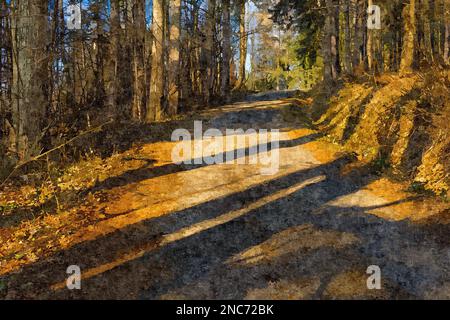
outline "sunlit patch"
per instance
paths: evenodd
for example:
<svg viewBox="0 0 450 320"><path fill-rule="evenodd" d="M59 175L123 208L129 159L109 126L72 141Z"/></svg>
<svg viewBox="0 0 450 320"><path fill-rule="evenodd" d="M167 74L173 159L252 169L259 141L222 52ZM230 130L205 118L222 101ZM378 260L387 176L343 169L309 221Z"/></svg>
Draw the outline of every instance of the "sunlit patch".
<svg viewBox="0 0 450 320"><path fill-rule="evenodd" d="M287 138L293 140L297 139L313 134L317 133L313 130L305 128L299 128L301 129L296 129L288 131L287 134Z"/></svg>
<svg viewBox="0 0 450 320"><path fill-rule="evenodd" d="M428 217L433 214L433 210L423 210L423 203L419 201L414 201L417 196L404 190L408 187L405 184L397 183L391 181L385 178L381 178L376 180L365 186L364 190L366 190L377 196L381 197L387 201L393 203L390 208L395 210L396 216L402 219L420 220Z"/></svg>
<svg viewBox="0 0 450 320"><path fill-rule="evenodd" d="M228 264L240 264L249 265L259 263L263 261L269 261L279 257L299 252L303 252L325 247L333 247L337 249L351 245L359 241L357 237L350 233L343 233L335 231L324 230L320 230L309 224L305 224L287 229L274 235L268 240L245 251L234 256L227 261Z"/></svg>
<svg viewBox="0 0 450 320"><path fill-rule="evenodd" d="M371 193L366 190L357 190L359 191L339 197L327 203L323 208L326 209L327 207L350 208L358 208L362 210L366 210L366 212L377 216L385 219L397 221L405 219L407 216L403 215L402 213L397 211L392 208L390 202L381 197L379 197ZM316 211L320 212L322 210L319 209Z"/></svg>
<svg viewBox="0 0 450 320"><path fill-rule="evenodd" d="M323 207L332 206L342 208L358 208L368 213L387 220L397 221L406 220L417 221L428 218L434 214L436 214L436 210L430 210L428 202L424 202L416 201L416 196L402 190L400 185L383 178L374 181L362 189L350 194L347 194L331 201Z"/></svg>
<svg viewBox="0 0 450 320"><path fill-rule="evenodd" d="M259 174L260 165L227 165L201 166L187 170L181 166L172 165L171 154L175 142L157 142L143 145L119 155L115 155L103 161L97 158L93 163L85 161L71 168L61 182L67 189L75 186L79 189L93 186L96 182L102 189L102 201L97 193L92 193L76 208L53 215L47 215L41 220L29 224L22 224L15 233L27 235L35 228L42 230L33 241L9 241L3 245L4 251L3 255L23 253L23 258L16 260L2 261L0 275L15 270L20 266L34 261L39 257L61 249L67 249L81 242L89 241L142 221L159 217L239 192L265 182L271 181L304 169L313 167L319 164L309 152L299 152L302 146L294 146L280 151L280 162L282 166L275 176L263 176ZM279 139L283 141L290 141L293 137L284 131ZM227 152L236 149L237 145L228 145ZM46 248L37 252L35 248ZM250 161L247 155L246 164ZM78 174L83 170L83 175ZM46 231L52 231L48 235Z"/></svg>
<svg viewBox="0 0 450 320"><path fill-rule="evenodd" d="M339 146L325 141L319 140L315 140L304 145L304 149L312 153L315 158L322 163L329 163L339 158L339 155L342 154L341 150Z"/></svg>
<svg viewBox="0 0 450 320"><path fill-rule="evenodd" d="M117 258L115 261L89 269L82 274L82 279L86 279L97 275L140 257L151 250L191 236L226 223L249 213L269 203L290 195L307 186L313 184L323 181L326 178L323 176L319 176L307 180L285 189L262 198L241 209L229 212L225 214L212 219L205 220L174 232L157 239L156 243L153 241L134 249L127 253ZM111 225L111 220L107 220L101 230L98 226L87 235L80 234L78 239L74 240L79 242L86 241L88 236L92 237L96 233L108 234L119 227ZM64 283L59 283L52 287L55 291L64 287ZM137 216L138 220L143 220L141 216Z"/></svg>

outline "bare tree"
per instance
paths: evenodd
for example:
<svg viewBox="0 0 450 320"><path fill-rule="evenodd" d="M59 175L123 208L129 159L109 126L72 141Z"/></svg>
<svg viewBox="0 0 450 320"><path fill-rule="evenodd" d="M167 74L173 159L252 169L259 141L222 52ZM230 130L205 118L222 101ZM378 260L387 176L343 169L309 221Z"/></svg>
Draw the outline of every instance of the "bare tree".
<svg viewBox="0 0 450 320"><path fill-rule="evenodd" d="M48 19L48 1L16 0L12 2L13 77L12 82L12 106L15 147L19 160L25 160L41 152L41 140L44 134L43 130L45 125L44 120L48 105L47 89L48 81L48 59L47 48L49 40Z"/></svg>
<svg viewBox="0 0 450 320"><path fill-rule="evenodd" d="M170 40L169 57L169 70L168 75L169 79L168 81L169 85L168 90L168 107L169 115L173 115L177 114L180 91L180 43L181 21L181 0L170 0L170 29L169 36Z"/></svg>
<svg viewBox="0 0 450 320"><path fill-rule="evenodd" d="M152 46L152 70L151 75L149 99L147 107L147 113L146 118L147 122L150 122L161 119L165 99L164 95L165 87L165 69L164 65L165 61L165 48L166 20L166 0L155 0L153 3L153 15L152 26L153 38L154 38Z"/></svg>
<svg viewBox="0 0 450 320"><path fill-rule="evenodd" d="M400 73L404 74L408 73L412 71L412 67L414 60L414 44L416 32L416 28L415 9L415 0L410 0L408 4L405 5L403 9L404 29L404 36L402 52L400 66Z"/></svg>
<svg viewBox="0 0 450 320"><path fill-rule="evenodd" d="M223 48L221 70L221 97L227 100L229 99L230 81L230 71L231 49L231 32L230 9L230 0L222 1L223 39Z"/></svg>
<svg viewBox="0 0 450 320"><path fill-rule="evenodd" d="M246 79L246 67L247 51L247 47L248 37L246 29L246 0L239 0L239 27L240 25L239 32L240 40L239 49L240 53L239 68L239 72L238 81L236 84L235 89L242 89L245 83Z"/></svg>

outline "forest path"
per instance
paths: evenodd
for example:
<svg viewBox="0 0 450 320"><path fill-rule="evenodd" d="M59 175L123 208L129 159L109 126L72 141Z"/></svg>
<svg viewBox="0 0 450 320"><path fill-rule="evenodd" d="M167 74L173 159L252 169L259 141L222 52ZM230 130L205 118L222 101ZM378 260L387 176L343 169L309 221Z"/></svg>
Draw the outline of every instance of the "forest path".
<svg viewBox="0 0 450 320"><path fill-rule="evenodd" d="M95 224L77 231L65 239L66 247L52 256L25 267L10 279L10 286L21 288L9 291L7 297L109 299L242 299L415 298L450 298L450 262L448 226L433 222L429 203L414 199L397 185L370 173L369 169L321 138L298 107L289 100L274 100L272 96L261 96L243 102L206 111L196 119L202 120L203 129L276 129L280 130L279 146L271 151L280 153L278 171L271 175L260 174L267 164L174 164L171 159L174 142L147 143L139 147L132 155L135 159L146 159L144 165L101 182L95 189L105 197L101 219ZM79 265L82 272L82 289L69 291L65 286L66 268L70 265ZM381 268L382 290L368 290L366 270L372 264ZM228 145L225 154L237 147Z"/></svg>

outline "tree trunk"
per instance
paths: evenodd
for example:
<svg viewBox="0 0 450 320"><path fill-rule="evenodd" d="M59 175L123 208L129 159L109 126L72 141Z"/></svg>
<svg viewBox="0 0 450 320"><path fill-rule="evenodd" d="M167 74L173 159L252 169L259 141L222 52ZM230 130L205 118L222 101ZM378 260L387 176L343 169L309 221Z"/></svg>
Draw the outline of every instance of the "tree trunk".
<svg viewBox="0 0 450 320"><path fill-rule="evenodd" d="M450 64L450 12L450 4L447 0L444 3L444 18L443 16L444 22L445 31L444 34L444 49L443 53L444 63L449 64Z"/></svg>
<svg viewBox="0 0 450 320"><path fill-rule="evenodd" d="M353 55L353 70L359 69L359 67L363 64L364 60L363 47L364 49L364 15L365 17L363 6L364 8L364 4L354 0L355 15L354 20L355 27L354 32L355 36L354 40Z"/></svg>
<svg viewBox="0 0 450 320"><path fill-rule="evenodd" d="M352 67L351 63L352 55L351 46L352 40L350 28L351 22L351 0L346 0L345 5L345 53L344 62L345 70L347 74L351 74L352 72Z"/></svg>
<svg viewBox="0 0 450 320"><path fill-rule="evenodd" d="M194 1L193 5L192 16L191 18L193 22L192 25L192 38L191 45L192 43L190 61L191 69L191 75L192 91L193 95L197 99L201 94L200 90L202 86L200 81L200 77L201 69L200 71L201 46L199 24L199 8L198 3ZM191 99L191 103L194 109L198 106L198 103L192 101L194 99Z"/></svg>
<svg viewBox="0 0 450 320"><path fill-rule="evenodd" d="M5 164L1 161L8 149L15 150L15 142L12 138L14 134L13 130L11 130L11 120L10 116L11 112L11 89L12 67L11 35L11 18L10 14L6 14L9 12L9 4L4 0L0 0L0 10L2 13L0 16L0 165ZM13 145L11 147L11 141Z"/></svg>
<svg viewBox="0 0 450 320"><path fill-rule="evenodd" d="M105 102L103 101L105 94L105 85L103 72L104 72L105 45L104 42L104 21L101 16L101 12L105 4L101 2L97 2L93 10L95 25L96 25L94 33L94 55L95 59L94 82L94 88L93 88L96 104L100 105ZM65 13L61 10L62 16ZM58 0L62 4L63 0Z"/></svg>
<svg viewBox="0 0 450 320"><path fill-rule="evenodd" d="M169 64L168 81L169 85L168 92L168 111L171 116L177 114L179 101L180 87L180 43L181 21L181 0L170 0L170 30L169 37L170 41L169 56Z"/></svg>
<svg viewBox="0 0 450 320"><path fill-rule="evenodd" d="M322 33L322 47L323 65L324 63L323 70L323 74L324 82L327 83L333 80L331 49L331 35L332 31L331 30L333 27L332 23L331 14L332 0L326 0L326 11L325 24Z"/></svg>
<svg viewBox="0 0 450 320"><path fill-rule="evenodd" d="M423 29L424 35L423 48L424 52L423 53L425 57L430 63L434 60L432 48L432 41L430 15L430 0L423 0L422 3L423 8L422 17L424 24L424 31Z"/></svg>
<svg viewBox="0 0 450 320"><path fill-rule="evenodd" d="M374 40L373 42L374 34L374 30L368 28L367 33L367 42L366 47L367 47L366 51L367 57L367 62L368 70L371 71L373 70L373 65L374 59L373 54L374 56ZM373 0L368 0L368 8L373 5Z"/></svg>
<svg viewBox="0 0 450 320"><path fill-rule="evenodd" d="M444 61L447 65L448 64L450 63L450 55L449 57L450 51L450 45L449 41L450 35L450 23L447 23L445 27L445 36L444 55Z"/></svg>
<svg viewBox="0 0 450 320"><path fill-rule="evenodd" d="M400 67L400 74L406 74L412 71L412 68L414 60L414 43L416 31L415 20L415 0L410 0L410 3L406 5L403 9L404 29L404 36L402 52Z"/></svg>
<svg viewBox="0 0 450 320"><path fill-rule="evenodd" d="M239 0L239 6L240 4L239 13L239 17L240 15L239 21L240 29L239 33L240 37L240 43L239 47L240 51L239 72L238 81L235 88L238 90L244 86L246 77L246 72L245 68L246 68L247 48L247 44L246 21L245 22L246 15L246 0Z"/></svg>
<svg viewBox="0 0 450 320"><path fill-rule="evenodd" d="M203 48L202 69L204 70L202 82L204 105L208 106L210 101L210 97L212 93L212 90L214 78L214 63L213 59L214 41L215 20L216 16L215 14L216 0L208 0L208 9L206 15L206 21L205 44Z"/></svg>
<svg viewBox="0 0 450 320"><path fill-rule="evenodd" d="M117 73L119 53L119 34L120 30L119 5L119 0L111 0L110 7L110 17L109 19L110 23L109 46L107 61L105 71L105 81L106 105L109 118L116 118L118 114L117 105L117 101L118 77Z"/></svg>
<svg viewBox="0 0 450 320"><path fill-rule="evenodd" d="M146 95L145 90L145 35L146 31L145 20L145 0L134 0L132 8L133 24L133 57L132 61L133 73L133 91L132 114L133 119L140 121L144 121Z"/></svg>
<svg viewBox="0 0 450 320"><path fill-rule="evenodd" d="M165 99L164 95L165 67L164 69L166 23L165 14L165 0L155 0L153 3L153 35L154 39L152 47L152 67L150 87L149 100L147 108L147 117L146 115L147 122L157 121L161 119L161 115Z"/></svg>
<svg viewBox="0 0 450 320"><path fill-rule="evenodd" d="M41 150L42 129L44 125L45 114L48 106L47 88L48 82L48 59L47 50L48 40L48 1L21 0L12 2L13 12L12 17L13 65L12 102L13 121L15 141L15 147L19 160L26 160L35 155L39 154Z"/></svg>
<svg viewBox="0 0 450 320"><path fill-rule="evenodd" d="M439 57L439 30L440 30L438 22L437 24L438 19L439 5L439 0L429 0L430 12L430 18L432 22L431 27L431 35L432 49L434 60Z"/></svg>
<svg viewBox="0 0 450 320"><path fill-rule="evenodd" d="M337 29L339 29L336 22L336 15L335 0L326 0L326 6L327 14L326 14L322 46L322 53L324 61L324 81L327 82L336 80L340 71L338 41Z"/></svg>
<svg viewBox="0 0 450 320"><path fill-rule="evenodd" d="M223 0L222 3L223 25L223 54L222 58L221 73L220 80L221 78L221 97L228 101L229 97L230 83L230 71L231 49L231 32L230 9L230 0Z"/></svg>
<svg viewBox="0 0 450 320"><path fill-rule="evenodd" d="M337 79L339 74L341 73L340 56L340 49L339 45L340 43L339 37L340 33L340 18L339 20L340 12L340 0L334 0L333 3L334 8L333 13L333 20L331 28L331 45L332 63L332 67L333 79Z"/></svg>

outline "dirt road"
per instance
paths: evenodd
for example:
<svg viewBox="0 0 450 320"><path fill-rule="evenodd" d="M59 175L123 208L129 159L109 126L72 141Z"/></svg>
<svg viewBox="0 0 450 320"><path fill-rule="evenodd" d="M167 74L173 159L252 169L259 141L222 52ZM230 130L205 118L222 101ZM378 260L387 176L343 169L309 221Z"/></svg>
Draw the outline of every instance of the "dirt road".
<svg viewBox="0 0 450 320"><path fill-rule="evenodd" d="M261 175L262 164L173 164L170 158L173 142L150 143L139 146L132 156L147 160L144 165L98 183L94 191L104 193L103 218L93 225L79 230L68 237L59 251L54 254L6 275L10 289L5 298L164 299L291 299L398 298L450 298L450 234L448 225L435 218L436 213L430 200L416 199L399 186L371 173L370 168L355 164L355 159L322 139L319 133L311 129L306 119L295 116L298 108L283 100L262 101L267 96L208 111L197 119L203 121L203 129L279 129L279 171L272 175ZM65 286L66 270L69 265L79 265L82 272L82 289L69 291ZM366 269L372 265L380 266L382 290L368 290Z"/></svg>

